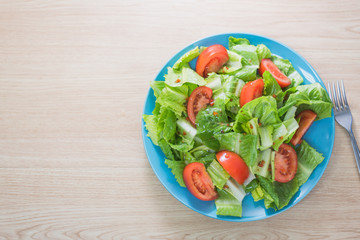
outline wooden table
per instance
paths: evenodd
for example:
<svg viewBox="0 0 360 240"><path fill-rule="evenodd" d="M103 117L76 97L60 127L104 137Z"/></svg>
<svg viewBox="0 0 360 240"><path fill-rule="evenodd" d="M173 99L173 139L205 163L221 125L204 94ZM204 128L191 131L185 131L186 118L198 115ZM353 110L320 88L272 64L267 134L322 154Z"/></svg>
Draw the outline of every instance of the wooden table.
<svg viewBox="0 0 360 240"><path fill-rule="evenodd" d="M340 79L344 80L354 119L354 131L360 142L360 80L360 2L355 0L345 1L284 1L160 1L77 1L0 1L0 239L241 239L360 239L360 180L347 132L337 125L334 149L328 166L323 176L312 192L293 208L269 219L245 223L234 223L215 220L188 209L168 193L155 176L145 155L141 135L141 119L143 106L150 82L168 59L191 42L210 35L227 32L245 32L264 35L286 44L302 55L317 71L325 84Z"/></svg>

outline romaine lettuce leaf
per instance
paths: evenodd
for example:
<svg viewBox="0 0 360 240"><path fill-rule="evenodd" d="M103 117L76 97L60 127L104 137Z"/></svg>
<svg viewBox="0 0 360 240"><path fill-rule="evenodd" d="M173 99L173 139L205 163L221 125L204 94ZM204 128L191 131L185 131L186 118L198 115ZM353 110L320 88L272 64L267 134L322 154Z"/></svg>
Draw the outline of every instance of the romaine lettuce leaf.
<svg viewBox="0 0 360 240"><path fill-rule="evenodd" d="M185 103L189 93L188 94L189 89L187 85L183 85L178 87L174 87L166 86L161 92L159 96L156 101L156 103L161 104L159 105L167 107L170 109L178 116L181 116L182 112L186 111Z"/></svg>
<svg viewBox="0 0 360 240"><path fill-rule="evenodd" d="M323 155L310 146L305 140L303 140L299 147L296 150L298 158L298 170L296 176L298 180L298 184L301 185L307 181L313 171L324 159Z"/></svg>
<svg viewBox="0 0 360 240"><path fill-rule="evenodd" d="M283 105L283 101L286 94L282 89L270 72L266 71L263 74L264 87L263 94L265 96L271 96L275 98L277 102L277 106L278 108L282 106Z"/></svg>
<svg viewBox="0 0 360 240"><path fill-rule="evenodd" d="M241 68L242 66L242 57L238 54L232 51L228 50L227 50L229 58L228 62L227 62L221 70L219 70L219 73L231 74L235 72Z"/></svg>
<svg viewBox="0 0 360 240"><path fill-rule="evenodd" d="M212 180L213 184L219 189L222 189L225 184L230 177L230 176L224 169L217 160L213 160L211 164L207 167L207 171Z"/></svg>
<svg viewBox="0 0 360 240"><path fill-rule="evenodd" d="M251 81L257 79L257 73L258 65L245 65L247 66L243 66L239 71L238 70L235 74L236 77L245 81Z"/></svg>
<svg viewBox="0 0 360 240"><path fill-rule="evenodd" d="M236 117L236 121L234 127L234 132L242 132L243 130L241 125L249 121L254 118L258 118L258 119L262 126L272 125L281 122L281 121L278 115L277 104L275 99L271 96L262 96L251 101L247 103L241 108Z"/></svg>
<svg viewBox="0 0 360 240"><path fill-rule="evenodd" d="M271 56L271 52L264 44L260 44L256 46L256 52L258 56L259 62L263 59L266 58L270 58Z"/></svg>
<svg viewBox="0 0 360 240"><path fill-rule="evenodd" d="M219 198L218 197L215 201L216 209L217 209L216 214L219 215L232 216L237 217L241 217L242 215L242 202L238 201L233 195L228 192L224 190L218 190Z"/></svg>
<svg viewBox="0 0 360 240"><path fill-rule="evenodd" d="M214 73L210 73L208 77L205 79L206 83L206 86L212 89L213 91L218 89L222 88L222 82L223 80L222 75L219 75L213 72Z"/></svg>
<svg viewBox="0 0 360 240"><path fill-rule="evenodd" d="M186 53L182 56L177 61L173 66L173 69L176 70L180 70L181 68L182 67L200 55L200 51L198 47L196 46L195 48Z"/></svg>
<svg viewBox="0 0 360 240"><path fill-rule="evenodd" d="M228 118L225 109L224 102L221 103L221 99L216 99L214 106L209 106L205 109L201 110L197 115L196 119L197 133L197 137L199 137L205 145L212 149L216 151L219 149L219 143L214 137L215 134L230 132L232 129L228 122Z"/></svg>
<svg viewBox="0 0 360 240"><path fill-rule="evenodd" d="M189 64L186 64L179 69L181 70L176 70L172 68L168 67L168 74L165 75L165 83L169 86L173 87L177 87L181 86L185 83L192 83L201 86L206 84L206 82L203 77L197 74L194 70L190 68Z"/></svg>
<svg viewBox="0 0 360 240"><path fill-rule="evenodd" d="M176 117L175 115L169 108L165 107L161 107L159 117L158 115L157 130L160 135L162 131L162 136L165 140L169 142L173 140L175 136L176 130Z"/></svg>
<svg viewBox="0 0 360 240"><path fill-rule="evenodd" d="M145 126L148 131L147 137L148 135L152 141L154 145L158 145L159 138L160 138L157 128L157 117L153 115L145 115L144 113L143 117L145 124Z"/></svg>
<svg viewBox="0 0 360 240"><path fill-rule="evenodd" d="M155 97L157 98L160 94L164 87L166 86L164 81L154 81L150 82L150 85L154 92Z"/></svg>
<svg viewBox="0 0 360 240"><path fill-rule="evenodd" d="M242 44L238 44L234 45L231 47L231 51L233 51L242 56L242 64L245 65L255 65L259 66L259 61L257 53L257 49L256 46L244 43Z"/></svg>
<svg viewBox="0 0 360 240"><path fill-rule="evenodd" d="M297 192L300 186L306 182L313 171L323 160L324 158L321 153L319 153L313 148L305 141L303 140L298 149L296 149L297 154L298 158L298 167L297 172L293 180L289 182L285 183L274 182L271 184L270 180L257 176L261 186L264 193L264 198L266 198L266 194L270 195L274 201L274 205L272 205L269 196L267 202L269 207L280 209L288 205L289 202L292 198ZM276 198L278 198L278 203L276 202Z"/></svg>
<svg viewBox="0 0 360 240"><path fill-rule="evenodd" d="M194 147L194 141L191 139L187 138L182 135L176 135L175 138L176 139L172 142L168 142L169 145L174 149L181 152L186 152L190 150Z"/></svg>
<svg viewBox="0 0 360 240"><path fill-rule="evenodd" d="M296 87L296 92L289 95L288 99L283 107L279 109L279 115L282 116L293 106L299 107L297 109L297 114L304 110L309 109L315 112L317 115L316 121L324 118L331 117L332 102L327 94L325 89L323 89L319 83L314 83L307 85L303 85Z"/></svg>
<svg viewBox="0 0 360 240"><path fill-rule="evenodd" d="M279 199L278 195L276 191L276 187L275 187L270 179L258 175L256 176L258 180L260 185L264 191L264 196L269 200L273 200L269 202L274 202L277 207L279 206Z"/></svg>
<svg viewBox="0 0 360 240"><path fill-rule="evenodd" d="M250 45L250 42L246 39L230 37L229 40L229 49L234 52L241 56L242 66L235 74L237 77L245 81L248 81L255 80L257 76L257 70L259 66L259 60L257 51L257 47L253 45Z"/></svg>
<svg viewBox="0 0 360 240"><path fill-rule="evenodd" d="M300 186L301 186L298 181L296 177L294 177L294 179L289 182L285 183L274 182L274 186L278 197L279 199L279 205L277 205L277 208L280 209L288 205L289 202L292 198L297 192Z"/></svg>
<svg viewBox="0 0 360 240"><path fill-rule="evenodd" d="M183 171L186 165L184 161L177 161L166 159L165 158L165 163L171 170L175 178L181 187L186 187L186 186L183 179Z"/></svg>

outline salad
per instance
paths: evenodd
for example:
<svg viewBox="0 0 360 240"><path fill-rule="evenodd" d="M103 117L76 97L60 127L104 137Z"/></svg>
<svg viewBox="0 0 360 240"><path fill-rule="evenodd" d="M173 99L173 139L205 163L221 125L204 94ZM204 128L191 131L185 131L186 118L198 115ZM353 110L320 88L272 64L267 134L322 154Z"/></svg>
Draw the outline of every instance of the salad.
<svg viewBox="0 0 360 240"><path fill-rule="evenodd" d="M324 157L306 142L302 138L313 122L331 116L332 103L325 90L317 83L302 86L303 79L290 62L275 55L263 44L251 45L248 39L229 37L229 49L217 44L207 47L196 47L179 58L173 67L169 67L164 81L154 81L150 83L156 98L155 107L151 115L143 116L148 135L154 144L160 147L166 157L165 162L181 187L185 187L197 198L204 201L215 201L217 215L242 217L242 199L250 193L255 201L264 200L264 207L278 210L286 206L299 189L307 180L316 166L322 162ZM194 69L190 66L190 61L197 61Z"/></svg>

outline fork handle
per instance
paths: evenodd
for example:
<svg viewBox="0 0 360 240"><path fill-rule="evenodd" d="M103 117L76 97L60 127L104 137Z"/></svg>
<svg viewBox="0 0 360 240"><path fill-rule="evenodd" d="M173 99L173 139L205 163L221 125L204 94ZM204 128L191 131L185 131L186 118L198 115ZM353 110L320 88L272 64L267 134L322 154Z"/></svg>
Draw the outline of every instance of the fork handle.
<svg viewBox="0 0 360 240"><path fill-rule="evenodd" d="M360 152L354 135L352 130L350 130L349 133L351 140L351 142L355 156L356 161L359 173L360 175Z"/></svg>

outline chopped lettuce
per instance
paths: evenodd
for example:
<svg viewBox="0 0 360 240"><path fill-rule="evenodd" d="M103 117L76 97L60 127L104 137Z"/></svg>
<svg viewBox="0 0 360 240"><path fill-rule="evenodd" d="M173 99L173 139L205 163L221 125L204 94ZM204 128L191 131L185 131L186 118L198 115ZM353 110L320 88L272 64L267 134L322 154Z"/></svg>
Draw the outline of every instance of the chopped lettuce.
<svg viewBox="0 0 360 240"><path fill-rule="evenodd" d="M216 214L219 215L229 216L240 217L242 216L242 202L237 200L233 195L228 192L224 190L218 190L219 197L215 200L216 210Z"/></svg>
<svg viewBox="0 0 360 240"><path fill-rule="evenodd" d="M217 160L213 160L212 162L207 169L207 171L212 180L213 184L219 189L223 189L224 186L230 177L230 176L218 162Z"/></svg>
<svg viewBox="0 0 360 240"><path fill-rule="evenodd" d="M284 106L279 109L279 116L283 115L293 106L297 107L297 114L304 110L309 109L315 112L317 116L316 120L320 120L324 118L331 117L332 102L327 94L325 89L321 87L320 83L314 83L307 85L303 85L296 87L296 92L292 93L287 100Z"/></svg>
<svg viewBox="0 0 360 240"><path fill-rule="evenodd" d="M203 77L202 77L195 72L195 71L190 68L189 64L185 64L180 70L173 70L175 69L169 67L168 70L168 74L165 75L165 82L168 86L175 87L181 86L185 83L192 83L201 86L206 84L206 82Z"/></svg>
<svg viewBox="0 0 360 240"><path fill-rule="evenodd" d="M165 159L165 163L171 170L171 171L175 177L175 178L181 187L186 187L183 178L183 171L186 165L184 161L177 161Z"/></svg>
<svg viewBox="0 0 360 240"><path fill-rule="evenodd" d="M256 48L256 52L258 56L259 62L263 59L266 58L270 58L271 56L271 51L263 44L258 44Z"/></svg>
<svg viewBox="0 0 360 240"><path fill-rule="evenodd" d="M199 47L195 47L195 48L191 50L185 54L173 65L173 69L176 70L180 70L181 68L182 67L187 64L192 60L199 56L200 54L200 52Z"/></svg>
<svg viewBox="0 0 360 240"><path fill-rule="evenodd" d="M154 92L155 97L158 97L161 93L162 91L165 87L166 86L164 81L153 81L149 83L151 84L150 85Z"/></svg>
<svg viewBox="0 0 360 240"><path fill-rule="evenodd" d="M292 198L297 192L301 185L305 183L308 179L315 168L323 161L324 157L307 143L307 142L303 140L299 147L296 150L298 158L298 167L297 172L293 180L286 183L275 182L277 181L272 182L271 180L258 175L257 178L260 182L261 190L264 194L260 197L259 191L252 190L253 198L258 200L263 199L267 202L267 206L276 209L280 209L288 205L288 204Z"/></svg>
<svg viewBox="0 0 360 240"><path fill-rule="evenodd" d="M324 158L321 153L318 152L313 148L305 141L303 140L298 149L296 150L298 158L298 170L296 176L298 180L298 184L301 185L307 181L313 171L324 159Z"/></svg>
<svg viewBox="0 0 360 240"><path fill-rule="evenodd" d="M163 106L170 108L177 116L181 116L184 111L186 110L185 105L184 105L188 97L188 92L189 88L188 86L184 84L184 85L178 87L174 87L166 86L161 92L159 96L156 101L158 103Z"/></svg>
<svg viewBox="0 0 360 240"><path fill-rule="evenodd" d="M276 100L270 96L262 96L251 101L247 103L241 108L236 117L234 128L234 132L244 132L242 124L247 122L254 118L258 118L262 126L272 125L281 122L281 121L278 115Z"/></svg>
<svg viewBox="0 0 360 240"><path fill-rule="evenodd" d="M267 149L267 150L262 151L258 154L258 158L256 164L252 166L251 166L253 174L259 175L263 177L268 178L269 174L269 167L271 159L271 149Z"/></svg>
<svg viewBox="0 0 360 240"><path fill-rule="evenodd" d="M220 148L219 142L215 139L214 135L217 134L229 132L233 129L228 122L228 118L226 113L224 104L215 104L217 105L207 107L199 112L196 118L197 133L197 137L199 137L205 145L216 151ZM220 99L216 102L218 103L221 101Z"/></svg>
<svg viewBox="0 0 360 240"><path fill-rule="evenodd" d="M235 76L245 81L248 81L255 80L257 76L257 70L259 67L259 61L258 52L262 55L261 51L267 51L265 49L261 49L257 50L258 49L255 45L250 45L250 42L246 39L229 37L229 49L234 52L241 56L241 60L242 66L239 70L235 72Z"/></svg>
<svg viewBox="0 0 360 240"><path fill-rule="evenodd" d="M227 63L224 66L219 72L222 73L231 74L239 70L242 66L242 56L238 54L235 52L229 50L227 51L228 53L229 59Z"/></svg>
<svg viewBox="0 0 360 240"><path fill-rule="evenodd" d="M218 215L224 215L242 217L242 201L246 194L250 192L255 202L263 199L265 208L281 209L286 206L298 191L301 185L306 182L316 167L323 161L324 157L303 140L296 150L298 158L298 168L294 179L286 183L275 182L275 154L281 144L290 141L299 126L298 122L295 118L302 110L309 109L315 112L318 120L331 116L332 103L327 93L319 83L301 85L303 78L295 69L289 60L283 59L275 55L263 44L251 45L247 39L230 37L228 50L229 60L217 73L210 73L206 79L197 74L195 70L191 68L189 62L198 57L204 47L196 47L186 53L176 61L173 67L169 67L164 81L152 81L150 85L156 98L155 107L151 115L143 114L147 134L155 146L159 146L165 156L165 163L171 171L180 186L185 187L182 174L186 165L196 162L203 163L219 195L215 202ZM258 71L260 61L265 58L270 58L274 63L291 81L291 85L282 89L270 72L265 71L262 76L264 83L263 96L255 99L240 107L239 100L245 83L259 78ZM216 153L221 150L227 150L237 153L245 162L250 170L249 176L242 185L238 184L221 165L216 159ZM214 104L209 105L199 111L196 117L196 127L187 120L187 101L192 92L199 86L205 86L211 88L213 92L212 98Z"/></svg>
<svg viewBox="0 0 360 240"><path fill-rule="evenodd" d="M148 136L149 136L153 143L153 144L158 145L159 138L159 134L157 130L157 124L158 120L156 116L154 115L145 115L144 113L143 117L145 124L145 126L148 131L147 137Z"/></svg>

